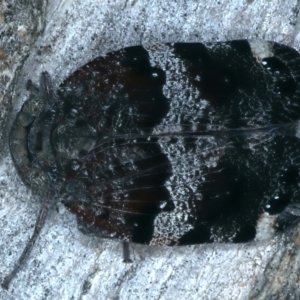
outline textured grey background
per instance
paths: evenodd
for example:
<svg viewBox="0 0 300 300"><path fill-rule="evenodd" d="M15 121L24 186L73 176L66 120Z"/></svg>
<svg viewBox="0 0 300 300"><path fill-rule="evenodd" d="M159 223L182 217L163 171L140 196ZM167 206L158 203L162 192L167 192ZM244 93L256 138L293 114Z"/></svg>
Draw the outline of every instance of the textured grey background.
<svg viewBox="0 0 300 300"><path fill-rule="evenodd" d="M22 184L15 171L7 149L7 135L11 120L26 98L25 83L29 78L38 83L40 71L47 70L53 76L55 84L59 84L66 76L80 66L101 54L127 46L148 43L184 41L214 41L244 38L259 38L281 42L300 49L299 16L300 3L296 0L250 0L240 1L226 0L220 1L126 0L79 0L51 1L33 0L29 1L1 0L0 5L0 124L1 128L0 161L0 279L8 273L19 256L32 232L40 202ZM8 292L0 289L0 299L195 299L300 299L299 277L300 273L299 254L300 237L296 229L267 242L236 245L201 245L186 247L152 247L131 245L133 264L122 264L122 248L120 243L82 235L77 229L75 218L60 204L52 211L28 262L13 282Z"/></svg>

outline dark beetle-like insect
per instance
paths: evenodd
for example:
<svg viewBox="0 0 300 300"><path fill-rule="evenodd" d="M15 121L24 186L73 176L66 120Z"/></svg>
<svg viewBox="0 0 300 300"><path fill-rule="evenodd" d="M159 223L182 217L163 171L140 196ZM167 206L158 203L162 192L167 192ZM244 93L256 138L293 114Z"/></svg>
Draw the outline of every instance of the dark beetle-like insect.
<svg viewBox="0 0 300 300"><path fill-rule="evenodd" d="M43 200L34 233L11 274L6 277L1 286L6 288L29 254L44 223L52 200L61 200L70 211L76 214L82 231L105 237L115 237L125 241L153 245L180 245L213 242L244 242L257 238L273 228L283 229L297 220L300 200L299 174L300 162L300 54L289 47L275 43L257 40L213 43L180 43L151 46L138 46L126 48L95 59L72 74L55 91L48 73L42 73L39 89L29 82L28 87L31 93L12 125L9 142L11 154L17 170L24 183L39 194ZM271 219L273 227L265 228Z"/></svg>

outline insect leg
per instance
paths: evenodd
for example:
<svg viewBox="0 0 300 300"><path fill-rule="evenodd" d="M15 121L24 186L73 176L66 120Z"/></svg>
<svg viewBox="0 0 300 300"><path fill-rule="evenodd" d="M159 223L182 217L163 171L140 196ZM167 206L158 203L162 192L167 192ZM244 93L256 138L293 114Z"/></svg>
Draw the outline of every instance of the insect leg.
<svg viewBox="0 0 300 300"><path fill-rule="evenodd" d="M132 263L132 260L130 259L130 255L129 242L125 240L124 239L122 243L123 251L123 262L126 263Z"/></svg>

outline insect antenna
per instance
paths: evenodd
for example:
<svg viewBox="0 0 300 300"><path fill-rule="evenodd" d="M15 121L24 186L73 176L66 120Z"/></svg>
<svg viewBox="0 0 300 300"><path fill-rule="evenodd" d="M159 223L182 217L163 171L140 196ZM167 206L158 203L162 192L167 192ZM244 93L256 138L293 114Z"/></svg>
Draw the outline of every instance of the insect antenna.
<svg viewBox="0 0 300 300"><path fill-rule="evenodd" d="M28 258L36 241L40 234L41 230L43 227L51 205L53 198L53 193L51 189L49 189L46 194L46 196L42 206L39 212L39 214L35 224L34 231L32 236L29 241L28 241L26 246L18 260L10 274L7 275L1 284L1 287L7 290L8 290L10 283L12 280L16 275L24 264Z"/></svg>

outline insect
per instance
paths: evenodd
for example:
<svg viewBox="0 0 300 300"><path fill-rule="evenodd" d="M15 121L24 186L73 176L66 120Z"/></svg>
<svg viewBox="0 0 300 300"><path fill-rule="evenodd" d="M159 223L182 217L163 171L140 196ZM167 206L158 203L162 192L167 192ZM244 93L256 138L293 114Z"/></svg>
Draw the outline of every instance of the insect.
<svg viewBox="0 0 300 300"><path fill-rule="evenodd" d="M30 81L26 85L31 94L17 115L10 132L9 144L12 157L19 175L26 185L41 196L42 204L33 235L12 272L3 280L2 287L8 288L10 282L24 263L41 231L52 201L60 201L78 217L79 228L84 232L131 242L153 245L181 245L216 242L246 242L261 236L267 219L272 220L272 228L283 229L297 220L299 215L300 121L300 54L286 45L258 40L237 40L228 42L206 43L182 43L128 47L91 61L69 76L57 89L53 87L50 74L42 72L39 88Z"/></svg>

